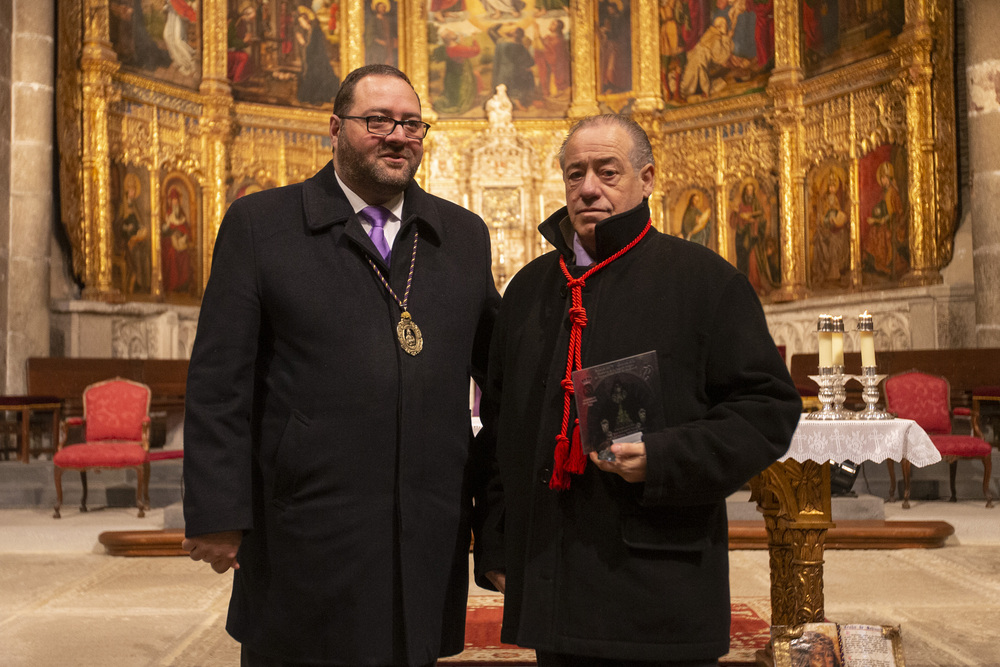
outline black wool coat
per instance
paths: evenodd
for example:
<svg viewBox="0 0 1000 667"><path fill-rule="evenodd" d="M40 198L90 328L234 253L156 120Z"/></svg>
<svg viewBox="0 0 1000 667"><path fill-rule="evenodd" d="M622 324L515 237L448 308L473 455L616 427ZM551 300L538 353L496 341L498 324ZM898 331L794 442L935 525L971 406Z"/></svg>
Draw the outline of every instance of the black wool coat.
<svg viewBox="0 0 1000 667"><path fill-rule="evenodd" d="M338 184L331 163L306 182L243 197L232 204L221 225L190 364L185 419L185 517L188 536L228 530L244 531L226 629L237 639L262 654L293 662L352 665L424 664L462 650L468 579L470 488L466 470L470 452L469 377L484 375L488 344L499 298L493 283L488 229L478 216L409 184L405 193L402 225L392 251L389 284L401 299L405 292L415 234L420 233L407 309L423 334L423 350L415 357L402 350L395 333L401 310L369 263L387 269Z"/></svg>
<svg viewBox="0 0 1000 667"><path fill-rule="evenodd" d="M529 263L508 283L495 330L483 407L484 435L494 430L496 439L489 491L478 500L486 514L475 542L477 583L490 586L483 574L495 568L507 572L502 641L550 651L615 659L664 660L711 660L728 652L730 608L725 498L786 452L801 411L801 402L768 330L760 303L746 278L718 255L695 244L651 230L631 250L588 279L582 293L587 320L582 339L582 367L656 350L667 427L643 434L649 464L645 483L630 483L589 463L565 492L547 487L563 410L563 380L570 331L566 280L557 263L561 253L572 266L571 231L563 208L539 228L556 250ZM645 202L636 209L600 222L596 229L597 263L611 255L637 237L650 216Z"/></svg>

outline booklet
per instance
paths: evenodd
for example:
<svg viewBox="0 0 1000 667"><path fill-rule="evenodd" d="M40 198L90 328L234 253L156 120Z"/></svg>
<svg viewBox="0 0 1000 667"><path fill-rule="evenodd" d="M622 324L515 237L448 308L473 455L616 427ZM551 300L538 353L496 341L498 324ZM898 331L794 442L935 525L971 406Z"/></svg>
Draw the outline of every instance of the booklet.
<svg viewBox="0 0 1000 667"><path fill-rule="evenodd" d="M895 626L826 623L808 623L792 627L785 626L772 628L775 667L796 667L800 665L819 665L831 667L897 667L905 665L902 652L900 628Z"/></svg>
<svg viewBox="0 0 1000 667"><path fill-rule="evenodd" d="M614 442L639 442L643 432L664 428L663 403L656 352L650 351L632 356L578 370L572 374L582 448L585 454L595 450L602 460L615 460L610 448Z"/></svg>

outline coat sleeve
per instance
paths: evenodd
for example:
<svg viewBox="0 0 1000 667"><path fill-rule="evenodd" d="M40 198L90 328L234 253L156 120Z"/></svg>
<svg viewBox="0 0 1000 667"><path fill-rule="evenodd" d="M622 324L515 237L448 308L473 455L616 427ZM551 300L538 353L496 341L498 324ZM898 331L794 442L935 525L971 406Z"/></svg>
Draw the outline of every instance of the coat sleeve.
<svg viewBox="0 0 1000 667"><path fill-rule="evenodd" d="M501 318L493 330L489 355L488 374L482 388L480 415L483 426L476 439L475 456L476 484L474 490L475 509L473 522L474 540L473 547L475 580L477 585L488 590L496 590L495 586L485 577L486 573L494 570L505 572L504 535L505 500L496 453L499 400L502 384L503 351L505 338Z"/></svg>
<svg viewBox="0 0 1000 667"><path fill-rule="evenodd" d="M767 328L763 310L749 282L740 274L727 281L707 326L708 345L703 389L709 406L699 419L643 435L647 451L647 478L642 491L642 502L653 505L689 505L719 502L739 489L752 477L767 467L787 451L802 408L801 400Z"/></svg>
<svg viewBox="0 0 1000 667"><path fill-rule="evenodd" d="M246 203L238 200L230 208L221 225L214 249L212 271L205 291L190 362L186 389L184 439L185 524L187 536L231 530L252 529L252 463L251 412L254 390L254 373L261 319L261 306L255 267L255 251Z"/></svg>

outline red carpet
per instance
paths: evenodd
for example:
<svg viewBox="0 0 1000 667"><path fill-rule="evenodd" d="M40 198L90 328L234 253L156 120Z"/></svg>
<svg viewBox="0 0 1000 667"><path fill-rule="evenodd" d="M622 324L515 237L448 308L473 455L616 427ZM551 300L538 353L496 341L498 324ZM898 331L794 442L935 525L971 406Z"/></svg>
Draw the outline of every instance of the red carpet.
<svg viewBox="0 0 1000 667"><path fill-rule="evenodd" d="M469 597L466 631L466 649L459 655L439 660L440 665L535 665L534 651L500 643L503 598L499 595L475 595ZM767 598L740 598L732 600L732 619L730 652L720 660L722 665L753 665L756 650L764 648L769 638L769 625L770 603Z"/></svg>

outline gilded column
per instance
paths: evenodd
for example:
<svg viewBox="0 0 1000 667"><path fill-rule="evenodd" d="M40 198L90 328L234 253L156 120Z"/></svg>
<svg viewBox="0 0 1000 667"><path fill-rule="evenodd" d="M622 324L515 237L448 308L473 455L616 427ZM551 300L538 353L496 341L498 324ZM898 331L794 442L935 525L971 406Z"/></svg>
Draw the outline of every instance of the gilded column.
<svg viewBox="0 0 1000 667"><path fill-rule="evenodd" d="M775 45L775 67L767 89L774 102L773 121L778 131L780 187L780 219L782 243L781 272L781 287L771 294L777 300L793 300L806 294L805 256L804 175L801 163L804 149L804 136L802 125L805 114L800 86L802 80L798 2L794 0L776 0L774 8L775 16L775 34L783 36Z"/></svg>
<svg viewBox="0 0 1000 667"><path fill-rule="evenodd" d="M401 9L411 13L404 17L407 28L405 35L406 43L408 47L406 61L401 49L400 58L400 64L411 80L415 90L421 99L422 117L426 122L433 123L438 119L430 101L428 75L429 68L428 53L428 6L426 1L416 3L398 3Z"/></svg>
<svg viewBox="0 0 1000 667"><path fill-rule="evenodd" d="M640 112L661 111L664 106L660 76L659 13L657 0L639 0L636 9L632 14L633 51L639 54L637 85L635 93L635 111Z"/></svg>
<svg viewBox="0 0 1000 667"><path fill-rule="evenodd" d="M910 232L909 236L910 272L901 280L905 284L928 284L942 281L939 271L941 264L938 251L938 217L936 209L935 148L933 121L933 103L932 90L933 68L931 61L933 42L928 5L929 0L907 3L907 24L900 38L898 52L900 57L903 82L906 87L907 145L909 172L909 186Z"/></svg>
<svg viewBox="0 0 1000 667"><path fill-rule="evenodd" d="M339 22L341 34L341 60L342 66L341 79L343 79L347 74L365 63L364 46L364 0L355 0L351 2L341 2L341 21ZM400 6L404 3L400 2L396 6ZM402 31L402 25L397 29ZM426 20L423 25L426 26Z"/></svg>
<svg viewBox="0 0 1000 667"><path fill-rule="evenodd" d="M596 70L594 58L596 39L594 28L596 21L596 11L595 0L571 0L570 11L572 18L572 103L567 115L572 119L579 118L599 113L596 97Z"/></svg>
<svg viewBox="0 0 1000 667"><path fill-rule="evenodd" d="M108 107L116 98L116 92L112 84L112 76L120 68L110 43L108 5L102 0L83 0L84 34L80 65L83 93L82 134L83 141L82 236L81 247L84 255L83 298L108 301L121 301L124 297L112 284L111 258L113 249L112 228L112 213L110 203L110 167L108 125Z"/></svg>
<svg viewBox="0 0 1000 667"><path fill-rule="evenodd" d="M203 285L207 283L210 272L212 252L219 228L226 209L226 186L228 171L229 146L232 138L233 97L227 74L227 9L225 0L216 0L204 4L203 27L203 54L201 92L204 98L200 126L202 141L202 162L206 171L206 179L203 185L203 194L205 202L204 241L202 245Z"/></svg>

